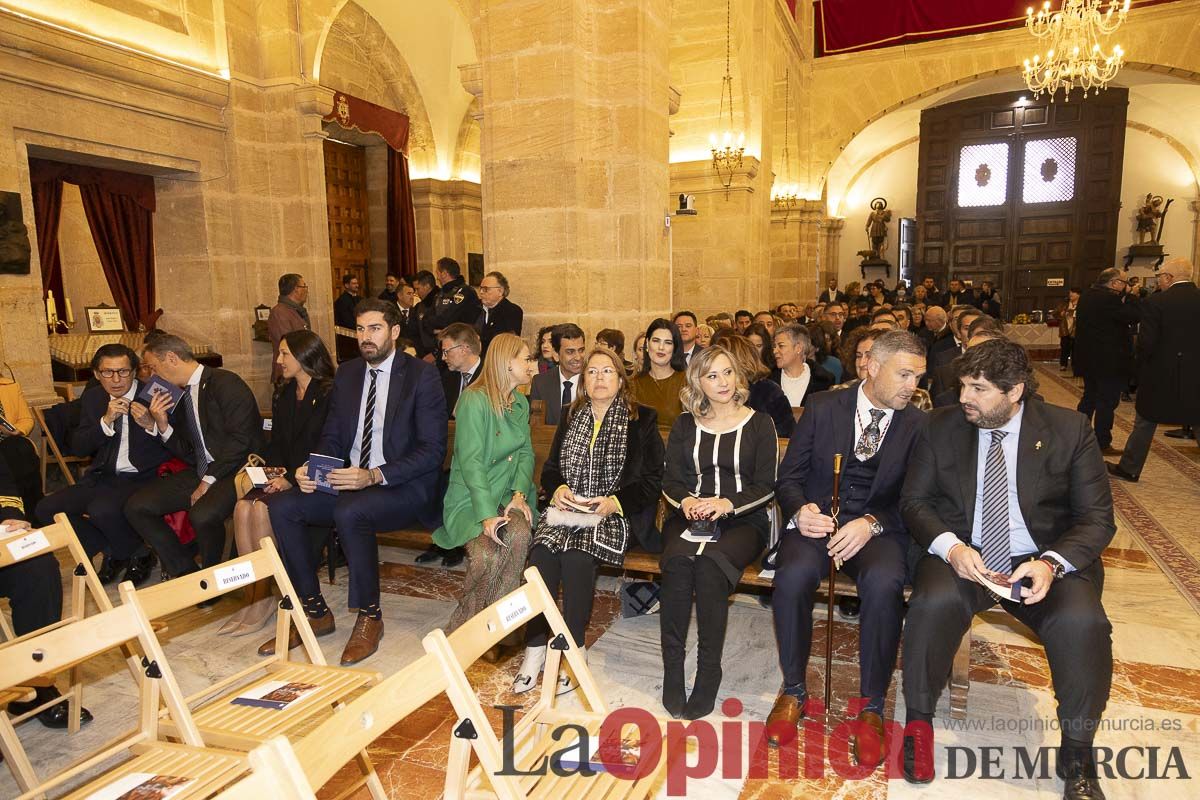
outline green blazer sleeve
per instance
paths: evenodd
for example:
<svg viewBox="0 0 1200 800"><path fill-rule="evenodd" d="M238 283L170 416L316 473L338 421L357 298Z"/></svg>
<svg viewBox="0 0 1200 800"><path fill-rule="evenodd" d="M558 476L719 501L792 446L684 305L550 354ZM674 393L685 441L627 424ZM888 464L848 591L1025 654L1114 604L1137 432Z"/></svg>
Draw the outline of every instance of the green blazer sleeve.
<svg viewBox="0 0 1200 800"><path fill-rule="evenodd" d="M496 515L496 499L489 477L490 446L495 415L483 394L479 392L464 392L459 401L456 414L455 448L453 460L468 491L475 520L479 522Z"/></svg>
<svg viewBox="0 0 1200 800"><path fill-rule="evenodd" d="M514 471L512 478L512 484L504 500L511 499L512 492L519 491L523 492L532 508L536 503L536 487L533 476L535 461L528 424L529 420L529 409L528 402L523 395L516 393L513 404L513 412L517 414L523 424L524 439L515 458Z"/></svg>

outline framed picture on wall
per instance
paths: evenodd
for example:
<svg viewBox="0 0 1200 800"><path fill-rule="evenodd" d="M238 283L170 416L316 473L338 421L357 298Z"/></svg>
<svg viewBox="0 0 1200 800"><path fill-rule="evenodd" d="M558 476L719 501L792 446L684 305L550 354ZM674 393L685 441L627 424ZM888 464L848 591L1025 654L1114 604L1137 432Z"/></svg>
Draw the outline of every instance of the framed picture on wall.
<svg viewBox="0 0 1200 800"><path fill-rule="evenodd" d="M86 307L85 314L89 333L124 332L124 324L120 309L104 305L93 307Z"/></svg>

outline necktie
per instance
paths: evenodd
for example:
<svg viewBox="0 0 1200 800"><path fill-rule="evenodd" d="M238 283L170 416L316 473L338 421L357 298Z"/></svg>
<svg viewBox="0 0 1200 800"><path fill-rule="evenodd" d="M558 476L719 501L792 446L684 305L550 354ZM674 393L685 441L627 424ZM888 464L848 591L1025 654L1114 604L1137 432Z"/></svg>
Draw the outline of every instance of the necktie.
<svg viewBox="0 0 1200 800"><path fill-rule="evenodd" d="M869 412L871 417L870 423L864 428L855 448L855 456L861 461L866 461L873 457L879 449L882 437L879 424L885 415L884 411L872 408Z"/></svg>
<svg viewBox="0 0 1200 800"><path fill-rule="evenodd" d="M566 379L563 383L563 389L561 401L561 405L562 409L566 409L571 404L572 386L572 382Z"/></svg>
<svg viewBox="0 0 1200 800"><path fill-rule="evenodd" d="M185 423L189 438L193 447L196 471L202 478L206 473L207 467L210 463L205 453L205 449L200 427L200 423L193 400L190 387L184 389L179 404L184 413L177 416L177 421Z"/></svg>
<svg viewBox="0 0 1200 800"><path fill-rule="evenodd" d="M461 374L460 383L460 396L467 386L469 382L470 373L465 373L465 372Z"/></svg>
<svg viewBox="0 0 1200 800"><path fill-rule="evenodd" d="M370 381L367 395L367 399L363 422L363 427L359 462L359 466L364 469L370 468L370 464L373 434L373 419L376 405L377 377L381 370L375 369L370 369Z"/></svg>
<svg viewBox="0 0 1200 800"><path fill-rule="evenodd" d="M119 468L118 463L120 448L121 438L124 434L123 432L125 419L125 415L120 415L114 421L112 427L114 431L113 437L111 438L109 450L106 456L104 473L116 474Z"/></svg>
<svg viewBox="0 0 1200 800"><path fill-rule="evenodd" d="M1012 570L1010 540L1007 469L1002 444L1008 432L993 430L991 434L992 440L986 457L984 477L983 503L980 535L983 560L988 569L1007 575Z"/></svg>

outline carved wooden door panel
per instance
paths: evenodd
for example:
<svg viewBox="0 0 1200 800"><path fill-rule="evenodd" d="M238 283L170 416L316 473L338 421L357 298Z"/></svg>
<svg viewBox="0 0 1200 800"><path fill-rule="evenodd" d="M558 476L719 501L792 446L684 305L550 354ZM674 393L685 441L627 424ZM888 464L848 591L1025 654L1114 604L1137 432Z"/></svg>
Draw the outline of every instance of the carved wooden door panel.
<svg viewBox="0 0 1200 800"><path fill-rule="evenodd" d="M361 288L360 296L371 296L367 284L367 267L369 260L369 231L367 217L368 204L365 151L362 147L326 140L324 144L324 153L331 268L332 296L336 299L342 292L342 277L347 274L358 276Z"/></svg>
<svg viewBox="0 0 1200 800"><path fill-rule="evenodd" d="M918 277L933 276L941 289L954 277L978 287L983 280L991 280L1002 293L1004 317L1052 308L1070 286L1086 286L1115 261L1127 91L1114 89L1086 100L1074 93L1070 102L1028 101L1025 95L993 95L930 109L922 113L918 186Z"/></svg>

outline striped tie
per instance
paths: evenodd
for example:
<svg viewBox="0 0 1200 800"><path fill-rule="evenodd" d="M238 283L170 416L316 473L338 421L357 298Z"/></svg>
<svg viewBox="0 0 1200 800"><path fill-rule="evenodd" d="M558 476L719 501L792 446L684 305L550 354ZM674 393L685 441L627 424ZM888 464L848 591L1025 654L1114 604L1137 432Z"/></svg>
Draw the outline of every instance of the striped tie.
<svg viewBox="0 0 1200 800"><path fill-rule="evenodd" d="M376 403L376 389L377 377L380 371L373 368L370 372L370 382L368 390L366 406L363 422L363 428L359 464L359 468L370 469L370 464L373 434L373 420Z"/></svg>
<svg viewBox="0 0 1200 800"><path fill-rule="evenodd" d="M1007 470L1001 441L1008 435L1006 431L992 430L991 434L992 440L986 458L985 468L981 533L981 548L984 564L992 571L1006 575L1012 571L1011 558Z"/></svg>

